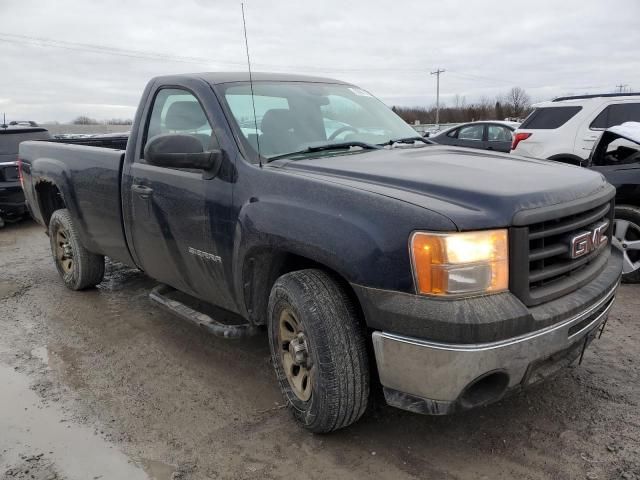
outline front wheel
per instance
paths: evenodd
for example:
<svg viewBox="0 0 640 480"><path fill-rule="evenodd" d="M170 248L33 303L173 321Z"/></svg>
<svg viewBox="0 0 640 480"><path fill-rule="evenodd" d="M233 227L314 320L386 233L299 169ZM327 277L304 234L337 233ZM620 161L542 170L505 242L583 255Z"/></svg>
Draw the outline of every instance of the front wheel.
<svg viewBox="0 0 640 480"><path fill-rule="evenodd" d="M67 287L73 290L80 290L95 286L103 280L105 268L105 261L103 256L89 252L82 244L67 209L61 209L54 212L49 223L49 234L52 253L56 267L60 276Z"/></svg>
<svg viewBox="0 0 640 480"><path fill-rule="evenodd" d="M623 255L623 270L622 281L625 283L640 283L640 208L628 205L615 206L614 230L613 234L622 249Z"/></svg>
<svg viewBox="0 0 640 480"><path fill-rule="evenodd" d="M369 368L364 334L354 306L343 287L331 276L321 270L309 269L285 274L276 281L269 298L268 326L272 360L282 392L297 421L307 429L317 433L325 433L345 427L357 421L366 410L369 394Z"/></svg>

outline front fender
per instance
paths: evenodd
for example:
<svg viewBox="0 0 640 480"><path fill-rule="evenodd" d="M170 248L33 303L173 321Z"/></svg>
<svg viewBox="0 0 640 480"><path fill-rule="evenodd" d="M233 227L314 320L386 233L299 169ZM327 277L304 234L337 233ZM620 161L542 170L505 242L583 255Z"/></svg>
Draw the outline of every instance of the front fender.
<svg viewBox="0 0 640 480"><path fill-rule="evenodd" d="M369 219L359 217L351 211L338 212L325 205L304 205L282 197L263 200L245 205L240 212L236 234L237 256L234 260L234 265L242 265L246 257L255 251L265 249L286 252L305 257L328 267L337 272L350 282L361 283L371 282L377 271L387 271L395 264L407 261L408 257L403 247L399 252L397 239L383 234L384 226ZM399 244L406 247L406 239Z"/></svg>
<svg viewBox="0 0 640 480"><path fill-rule="evenodd" d="M278 185L286 185L286 191L252 196L239 207L234 237L233 272L236 293L242 292L246 285L243 273L247 262L259 252L273 252L297 255L334 271L350 283L376 288L406 292L414 291L408 244L411 233L416 230L455 231L456 225L445 216L393 198L333 183L319 181L296 175L276 173L280 178Z"/></svg>

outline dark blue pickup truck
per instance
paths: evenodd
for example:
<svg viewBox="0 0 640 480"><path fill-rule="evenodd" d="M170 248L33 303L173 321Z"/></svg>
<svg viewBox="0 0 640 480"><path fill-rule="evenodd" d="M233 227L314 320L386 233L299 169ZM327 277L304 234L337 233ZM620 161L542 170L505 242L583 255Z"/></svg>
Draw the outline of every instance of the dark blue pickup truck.
<svg viewBox="0 0 640 480"><path fill-rule="evenodd" d="M139 268L161 283L151 297L179 314L227 337L265 331L270 340L273 363L282 392L298 422L314 432L328 432L354 423L367 408L371 385L381 384L388 404L419 413L443 414L490 403L546 377L581 356L591 339L603 328L621 277L622 254L610 244L615 190L600 174L580 168L501 154L434 145L419 136L379 100L354 85L328 79L255 73L252 86L247 75L232 72L155 77L145 89L129 139L103 139L99 142L32 141L19 146L25 195L36 220L47 228L55 264L66 286L79 291L102 282L106 257ZM241 322L216 319L195 305L214 305Z"/></svg>

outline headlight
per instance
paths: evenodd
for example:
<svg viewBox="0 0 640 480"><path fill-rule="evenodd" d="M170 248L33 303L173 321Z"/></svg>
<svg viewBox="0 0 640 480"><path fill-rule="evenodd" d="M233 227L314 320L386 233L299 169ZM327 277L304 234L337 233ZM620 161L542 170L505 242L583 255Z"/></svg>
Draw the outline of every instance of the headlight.
<svg viewBox="0 0 640 480"><path fill-rule="evenodd" d="M410 243L414 274L418 293L441 296L499 292L508 289L508 242L507 229L498 230L452 233L437 233L417 232L412 235Z"/></svg>

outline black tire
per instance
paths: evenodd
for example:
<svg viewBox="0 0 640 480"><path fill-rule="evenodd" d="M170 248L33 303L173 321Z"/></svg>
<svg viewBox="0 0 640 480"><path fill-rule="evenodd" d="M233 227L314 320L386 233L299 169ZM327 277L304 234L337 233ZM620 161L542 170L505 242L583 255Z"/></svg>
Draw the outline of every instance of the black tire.
<svg viewBox="0 0 640 480"><path fill-rule="evenodd" d="M364 413L368 405L370 376L364 331L352 302L339 282L322 270L308 269L286 274L277 279L270 294L268 310L268 326L272 360L281 390L296 420L308 430L318 433L324 433L343 428L357 421ZM310 393L308 400L303 400L294 390L283 365L288 346L280 343L281 317L290 312L296 316L301 327L308 350Z"/></svg>
<svg viewBox="0 0 640 480"><path fill-rule="evenodd" d="M49 223L49 234L52 253L57 270L65 285L71 290L81 290L95 286L103 280L105 269L105 261L104 256L94 254L88 251L81 243L67 209L61 209L54 212ZM69 253L70 257L65 256L61 258L58 253L61 249ZM64 248L59 241L64 231Z"/></svg>
<svg viewBox="0 0 640 480"><path fill-rule="evenodd" d="M614 221L623 220L629 223L625 237L626 240L633 241L640 240L640 208L630 205L620 205L615 207ZM627 244L621 237L619 240L624 252L626 265L633 264L635 269L622 275L622 283L640 283L640 250L635 250L627 249ZM614 235L618 238L617 227L614 230Z"/></svg>

